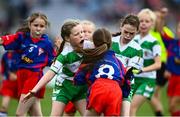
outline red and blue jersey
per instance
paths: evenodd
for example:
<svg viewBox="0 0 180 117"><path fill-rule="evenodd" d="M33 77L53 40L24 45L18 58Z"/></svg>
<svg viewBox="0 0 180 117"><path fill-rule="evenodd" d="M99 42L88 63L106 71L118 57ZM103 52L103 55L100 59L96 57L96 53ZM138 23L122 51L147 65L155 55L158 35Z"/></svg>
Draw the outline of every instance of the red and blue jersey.
<svg viewBox="0 0 180 117"><path fill-rule="evenodd" d="M97 61L93 68L93 69L90 74L87 70L87 73L83 68L82 66L86 66L87 65L82 64L82 65L78 71L75 76L74 78L75 84L84 84L87 80L87 79L84 79L88 76L88 82L90 82L90 84L94 83L96 79L100 78L104 78L114 80L118 82L120 84L122 84L124 81L125 70L123 65L115 56L115 55L114 51L108 50L110 51L107 51L104 55L104 56L101 60Z"/></svg>
<svg viewBox="0 0 180 117"><path fill-rule="evenodd" d="M1 72L4 76L5 79L3 80L9 80L9 74L10 72L14 72L14 74L17 70L18 66L18 62L20 57L18 53L14 51L7 51L7 53L6 51L2 57L1 62Z"/></svg>
<svg viewBox="0 0 180 117"><path fill-rule="evenodd" d="M164 43L167 49L168 55L167 66L167 70L177 75L180 75L180 39L173 39L170 37L165 33L162 35Z"/></svg>
<svg viewBox="0 0 180 117"><path fill-rule="evenodd" d="M93 67L92 71L88 71L87 67L92 67L91 64L92 63L86 64L81 64L77 72L74 77L74 83L77 85L81 85L87 83L90 85L95 82L98 78L102 78L109 79L117 81L122 90L123 96L124 97L128 97L129 94L131 89L130 82L130 80L124 78L126 73L126 69L125 68L119 59L116 58L115 55L114 51L110 50L106 52L101 60L97 61L95 65Z"/></svg>
<svg viewBox="0 0 180 117"><path fill-rule="evenodd" d="M19 32L18 33L10 35L3 36L1 37L3 40L3 45L6 51L7 50L14 50L18 51L20 55L20 59L18 65L18 69L21 68L29 69L33 71L42 71L43 68L48 65L49 66L52 62L55 56L56 55L51 42L48 36L49 35L44 34L40 37L42 38L36 39L31 37L29 32L25 33Z"/></svg>
<svg viewBox="0 0 180 117"><path fill-rule="evenodd" d="M105 78L117 81L120 84L122 84L122 81L124 81L125 70L122 63L115 57L115 53L112 51L110 50L106 52L103 58L104 59L99 60L96 65L95 65L93 70L90 76L89 80L93 83L96 79L101 78Z"/></svg>

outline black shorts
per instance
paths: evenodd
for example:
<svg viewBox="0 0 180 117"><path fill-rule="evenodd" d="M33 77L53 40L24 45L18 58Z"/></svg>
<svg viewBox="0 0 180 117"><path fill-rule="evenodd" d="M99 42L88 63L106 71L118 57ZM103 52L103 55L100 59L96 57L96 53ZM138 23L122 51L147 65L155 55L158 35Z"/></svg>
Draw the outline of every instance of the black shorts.
<svg viewBox="0 0 180 117"><path fill-rule="evenodd" d="M165 63L161 63L161 67L158 71L157 69L157 73L156 84L159 86L164 86L166 84L167 80L164 76L164 73L166 69Z"/></svg>

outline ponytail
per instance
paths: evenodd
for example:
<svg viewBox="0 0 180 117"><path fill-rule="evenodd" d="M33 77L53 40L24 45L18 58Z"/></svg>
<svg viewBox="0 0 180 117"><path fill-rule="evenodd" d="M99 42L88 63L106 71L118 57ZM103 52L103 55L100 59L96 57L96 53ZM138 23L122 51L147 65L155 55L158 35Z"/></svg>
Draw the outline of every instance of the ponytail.
<svg viewBox="0 0 180 117"><path fill-rule="evenodd" d="M86 66L89 71L91 71L94 67L94 66L99 60L103 59L104 55L108 50L111 46L112 43L111 34L108 30L104 28L99 28L101 29L98 29L94 32L92 38L93 36L93 40L95 47L96 48L90 49L85 49L83 50L82 48L78 50L81 54L82 53L84 58L83 59L82 63L89 64L88 66L90 67L88 67ZM83 69L85 69L84 67Z"/></svg>
<svg viewBox="0 0 180 117"><path fill-rule="evenodd" d="M95 62L101 59L106 51L108 50L108 45L105 43L100 46L93 49L82 49L76 50L76 52L81 53L82 53L84 58L83 59L83 63L87 63L91 62L89 63Z"/></svg>
<svg viewBox="0 0 180 117"><path fill-rule="evenodd" d="M97 62L98 61L102 59L104 55L104 54L108 49L108 45L106 44L104 44L100 46L93 49L89 49L81 50L81 52L82 52L84 56L83 55L83 59L82 63L85 64L89 64L84 67L82 68L86 71L91 72Z"/></svg>
<svg viewBox="0 0 180 117"><path fill-rule="evenodd" d="M62 51L64 47L66 41L63 39L63 40L58 51L57 55L59 55Z"/></svg>
<svg viewBox="0 0 180 117"><path fill-rule="evenodd" d="M63 40L61 44L59 49L58 50L58 51L56 55L56 57L53 62L55 62L56 61L58 56L62 51L64 47L65 43L65 40Z"/></svg>

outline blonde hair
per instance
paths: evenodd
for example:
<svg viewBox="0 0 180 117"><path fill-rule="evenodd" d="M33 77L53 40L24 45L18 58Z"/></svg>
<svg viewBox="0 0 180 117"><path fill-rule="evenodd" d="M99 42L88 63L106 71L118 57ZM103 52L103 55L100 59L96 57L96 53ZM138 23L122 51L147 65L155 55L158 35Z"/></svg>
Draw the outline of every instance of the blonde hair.
<svg viewBox="0 0 180 117"><path fill-rule="evenodd" d="M150 17L153 23L154 24L155 24L156 18L156 17L155 13L151 10L147 8L146 9L142 9L138 14L138 18L139 17L143 14L148 14Z"/></svg>
<svg viewBox="0 0 180 117"><path fill-rule="evenodd" d="M92 21L86 20L82 20L81 23L83 25L91 25L95 31L96 27L95 25Z"/></svg>

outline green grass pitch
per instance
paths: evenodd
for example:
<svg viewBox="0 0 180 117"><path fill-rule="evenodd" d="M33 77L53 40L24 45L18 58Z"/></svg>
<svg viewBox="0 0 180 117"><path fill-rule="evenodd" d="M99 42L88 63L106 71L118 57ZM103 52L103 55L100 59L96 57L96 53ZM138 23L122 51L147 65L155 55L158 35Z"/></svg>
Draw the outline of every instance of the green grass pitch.
<svg viewBox="0 0 180 117"><path fill-rule="evenodd" d="M52 92L52 88L47 88L46 90L45 97L41 102L42 111L44 116L49 116L51 111L51 102L52 104L51 98ZM138 111L137 116L154 116L154 114L149 104L148 103L147 101ZM164 88L163 88L161 96L162 97L161 101L163 105L164 109L164 115L169 116L168 107L168 103L166 91L166 87ZM16 109L18 102L16 100L12 100L10 103L8 111L8 116L15 116ZM75 114L78 115L79 115L79 113ZM1 96L0 99L1 101Z"/></svg>

